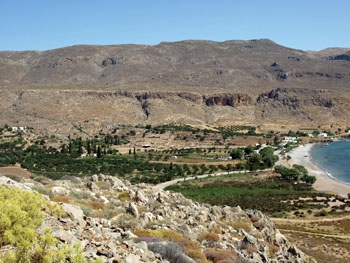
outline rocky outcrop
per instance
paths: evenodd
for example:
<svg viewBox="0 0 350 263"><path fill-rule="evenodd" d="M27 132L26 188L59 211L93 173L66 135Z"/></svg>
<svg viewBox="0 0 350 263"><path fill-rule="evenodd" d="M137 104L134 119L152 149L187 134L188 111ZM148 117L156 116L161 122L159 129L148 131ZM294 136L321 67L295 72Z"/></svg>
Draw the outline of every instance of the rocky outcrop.
<svg viewBox="0 0 350 263"><path fill-rule="evenodd" d="M276 107L280 105L284 107L288 107L294 109L311 105L320 107L331 108L334 106L331 96L332 96L328 91L322 90L314 90L286 88L283 89L279 88L266 93L262 94L257 98L257 103L260 104L272 103Z"/></svg>
<svg viewBox="0 0 350 263"><path fill-rule="evenodd" d="M84 180L73 179L64 182L54 181L50 189L57 191L57 187L65 184L67 191L67 197L84 193L86 197L93 201L111 205L114 216L108 218L87 216L79 206L68 203L60 204L66 214L57 218L47 215L44 223L40 229L52 228L52 233L60 242L70 245L79 243L83 251L84 256L90 260L99 258L106 262L135 262L200 262L196 256L190 256L201 254L209 260L220 258L226 262L252 262L256 263L269 262L310 262L306 255L293 245L275 227L274 223L260 211L254 210L243 211L240 207L218 206L204 205L184 198L181 194L167 191L159 191L156 187L146 184L132 185L115 177L103 175L96 175ZM2 177L0 181L9 187L19 187L26 190L35 183L29 180L23 183L11 183L10 179ZM152 237L143 234L146 230L158 233L174 233L166 238L161 235ZM198 247L198 251L188 255L184 244L192 244L191 248ZM94 192L90 192L86 186L88 182L93 182L99 188ZM187 242L179 244L179 237ZM108 197L102 194L108 192ZM61 190L58 194L65 194Z"/></svg>
<svg viewBox="0 0 350 263"><path fill-rule="evenodd" d="M318 123L329 123L330 126L334 123L342 123L341 118L347 118L348 113L342 105L348 101L347 97L340 98L333 91L318 89L286 88L278 88L262 94L258 96L256 101L257 113L256 118L270 122L272 120L276 120L277 122L281 122L280 116L284 115L284 122L290 124L297 123L299 127L308 123L314 125Z"/></svg>
<svg viewBox="0 0 350 263"><path fill-rule="evenodd" d="M328 59L331 60L345 60L350 61L350 52L346 52L346 53L338 55L333 56L329 56Z"/></svg>
<svg viewBox="0 0 350 263"><path fill-rule="evenodd" d="M219 94L217 95L210 96L208 97L204 96L203 98L205 102L205 105L210 106L229 106L233 107L238 106L251 105L253 100L249 95L245 94Z"/></svg>

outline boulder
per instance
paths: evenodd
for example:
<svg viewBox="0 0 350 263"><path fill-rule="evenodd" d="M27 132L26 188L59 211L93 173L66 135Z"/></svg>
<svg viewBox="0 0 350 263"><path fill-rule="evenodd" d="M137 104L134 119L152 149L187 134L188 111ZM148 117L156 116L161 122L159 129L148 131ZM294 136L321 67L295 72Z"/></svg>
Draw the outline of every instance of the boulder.
<svg viewBox="0 0 350 263"><path fill-rule="evenodd" d="M129 205L127 209L126 208L127 213L128 213L137 218L139 217L139 213L137 208L135 204L133 203L129 203Z"/></svg>
<svg viewBox="0 0 350 263"><path fill-rule="evenodd" d="M86 226L86 222L84 218L84 214L81 208L75 205L69 204L65 204L65 202L62 206L63 209L67 214L71 220L77 222L81 227L85 227Z"/></svg>
<svg viewBox="0 0 350 263"><path fill-rule="evenodd" d="M98 179L98 175L95 174L91 176L90 180L93 182L97 182L99 178Z"/></svg>
<svg viewBox="0 0 350 263"><path fill-rule="evenodd" d="M17 188L21 190L24 190L33 192L33 190L29 187L25 185L22 183L17 182L5 176L0 176L0 185L3 185L7 187L12 187Z"/></svg>
<svg viewBox="0 0 350 263"><path fill-rule="evenodd" d="M125 191L127 188L125 184L124 185L123 181L117 178L112 176L108 176L107 179L110 183L112 188L115 189L117 189L119 191Z"/></svg>
<svg viewBox="0 0 350 263"><path fill-rule="evenodd" d="M69 190L66 188L58 186L55 186L51 188L51 193L52 195L63 196L67 196L69 194Z"/></svg>
<svg viewBox="0 0 350 263"><path fill-rule="evenodd" d="M132 254L130 254L127 256L123 259L122 259L121 263L141 263L140 258L140 256Z"/></svg>
<svg viewBox="0 0 350 263"><path fill-rule="evenodd" d="M92 181L88 181L86 185L90 191L94 192L98 192L99 190L99 186L98 188L97 184Z"/></svg>

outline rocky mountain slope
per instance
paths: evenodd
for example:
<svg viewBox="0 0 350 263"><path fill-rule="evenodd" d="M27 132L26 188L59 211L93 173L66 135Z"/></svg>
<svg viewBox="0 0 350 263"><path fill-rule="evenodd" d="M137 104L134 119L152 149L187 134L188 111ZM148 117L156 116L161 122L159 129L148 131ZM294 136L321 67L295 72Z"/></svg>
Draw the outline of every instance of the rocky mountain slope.
<svg viewBox="0 0 350 263"><path fill-rule="evenodd" d="M214 262L218 263L239 262L314 262L311 258L305 255L282 235L271 220L259 211L253 210L244 211L238 207L223 207L200 204L184 198L181 194L159 190L153 186L144 184L132 185L115 177L107 176L102 174L83 179L71 177L60 181L52 181L42 178L12 180L6 177L0 177L0 184L9 187L16 187L26 191L31 191L35 189L50 196L51 200L60 201L65 214L57 218L46 214L44 223L37 231L41 231L49 226L52 230L52 235L61 242L72 246L77 243L81 246L84 256L89 260L101 259L105 262L137 263L142 262ZM12 248L2 247L0 251L0 255Z"/></svg>
<svg viewBox="0 0 350 263"><path fill-rule="evenodd" d="M165 42L155 46L135 45L93 46L75 46L46 51L0 52L0 124L31 126L43 131L68 133L82 131L92 133L119 123L136 125L146 123L153 124L179 122L196 125L217 125L237 123L249 123L269 129L271 125L278 127L297 124L301 126L338 125L347 126L350 112L349 94L350 72L349 49L329 49L318 52L306 52L281 46L267 39L260 40L215 42L209 41L197 41Z"/></svg>

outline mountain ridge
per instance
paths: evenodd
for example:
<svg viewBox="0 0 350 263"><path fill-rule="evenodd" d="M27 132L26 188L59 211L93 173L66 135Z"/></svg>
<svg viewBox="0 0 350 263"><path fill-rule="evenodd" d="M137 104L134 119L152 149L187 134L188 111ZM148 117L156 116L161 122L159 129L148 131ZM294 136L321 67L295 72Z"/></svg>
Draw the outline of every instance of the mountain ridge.
<svg viewBox="0 0 350 263"><path fill-rule="evenodd" d="M157 45L137 45L133 44L100 46L90 45L79 45L46 51L0 52L0 99L1 105L0 124L32 126L40 130L45 125L52 132L59 126L71 127L78 123L84 130L97 131L104 127L119 123L135 125L144 123L157 124L168 122L182 122L190 124L211 125L219 125L224 123L245 122L261 126L280 128L287 124L292 128L297 124L304 126L329 126L338 123L344 128L350 124L346 121L350 115L350 81L348 49L330 49L317 52L308 52L285 47L267 39L259 40L232 40L221 42L198 40L190 40L174 42L162 42ZM267 100L260 100L261 97L274 91L285 98L279 101L276 96ZM233 98L246 97L246 103L241 104L233 103ZM321 95L323 101L330 101L331 107L325 107L325 103L316 103ZM91 128L85 121L95 119L95 124ZM199 98L211 98L212 102ZM291 101L298 101L291 106Z"/></svg>

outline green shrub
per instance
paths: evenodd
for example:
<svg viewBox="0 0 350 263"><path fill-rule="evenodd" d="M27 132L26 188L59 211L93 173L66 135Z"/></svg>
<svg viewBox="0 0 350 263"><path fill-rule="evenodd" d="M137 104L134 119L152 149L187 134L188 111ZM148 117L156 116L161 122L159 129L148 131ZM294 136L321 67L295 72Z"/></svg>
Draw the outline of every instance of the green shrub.
<svg viewBox="0 0 350 263"><path fill-rule="evenodd" d="M49 196L50 192L50 189L49 188L44 186L40 184L34 184L36 185L32 186L32 189L43 195L45 195Z"/></svg>
<svg viewBox="0 0 350 263"><path fill-rule="evenodd" d="M79 191L74 190L72 191L70 191L69 196L76 199L81 200L91 200L92 196L91 196L90 192L86 191L77 190Z"/></svg>
<svg viewBox="0 0 350 263"><path fill-rule="evenodd" d="M44 234L38 234L36 230L42 224L44 217L43 211L58 215L63 211L52 203L44 200L40 194L11 188L11 189L0 185L0 247L6 246L13 248L3 252L0 256L0 263L15 263L19 262L24 263L38 262L47 263L61 263L68 262L81 263L86 262L78 246L69 247L65 245L59 246L58 241L51 234L51 229L46 229Z"/></svg>
<svg viewBox="0 0 350 263"><path fill-rule="evenodd" d="M326 210L322 209L321 211L315 213L315 217L327 216L327 214L328 214Z"/></svg>
<svg viewBox="0 0 350 263"><path fill-rule="evenodd" d="M114 226L125 229L134 229L139 225L139 221L131 215L129 214L119 214L111 220L111 224Z"/></svg>

